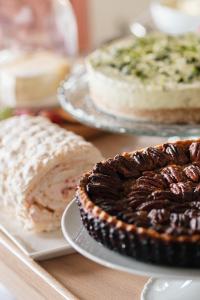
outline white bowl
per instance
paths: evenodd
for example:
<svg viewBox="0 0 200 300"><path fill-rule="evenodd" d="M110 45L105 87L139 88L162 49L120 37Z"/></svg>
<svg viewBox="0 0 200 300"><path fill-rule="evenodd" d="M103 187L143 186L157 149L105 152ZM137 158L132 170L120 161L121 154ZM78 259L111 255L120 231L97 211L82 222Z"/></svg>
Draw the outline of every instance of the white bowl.
<svg viewBox="0 0 200 300"><path fill-rule="evenodd" d="M199 15L195 15L187 14L186 12L173 8L170 7L164 4L162 0L154 0L151 4L150 8L153 19L158 29L168 34L174 35L183 34L187 32L191 32L200 30L200 13ZM200 6L200 2L199 0L199 4Z"/></svg>

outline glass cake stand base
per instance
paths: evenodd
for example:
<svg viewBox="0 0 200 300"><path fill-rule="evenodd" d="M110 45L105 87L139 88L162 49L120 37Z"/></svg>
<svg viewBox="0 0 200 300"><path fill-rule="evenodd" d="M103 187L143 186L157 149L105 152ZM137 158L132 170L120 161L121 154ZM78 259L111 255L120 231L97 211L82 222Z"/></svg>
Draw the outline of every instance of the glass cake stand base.
<svg viewBox="0 0 200 300"><path fill-rule="evenodd" d="M130 120L123 118L119 118L108 114L98 110L93 103L89 93L88 82L88 78L84 68L81 64L67 80L63 81L58 90L58 98L63 109L72 115L78 120L82 123L90 126L112 132L122 133L151 136L170 137L177 136L182 138L195 137L200 136L200 124L183 124L179 125L175 124L161 124L150 122L138 121Z"/></svg>
<svg viewBox="0 0 200 300"><path fill-rule="evenodd" d="M91 237L89 235L81 222L79 210L74 200L69 204L64 213L62 219L62 229L64 236L72 247L84 256L94 261L107 267L133 274L148 276L153 277L146 284L141 295L141 300L186 300L190 299L195 300L200 300L200 286L199 282L200 274L200 269L178 268L166 267L148 264L137 261L132 258L127 257L114 252L106 248L97 242Z"/></svg>

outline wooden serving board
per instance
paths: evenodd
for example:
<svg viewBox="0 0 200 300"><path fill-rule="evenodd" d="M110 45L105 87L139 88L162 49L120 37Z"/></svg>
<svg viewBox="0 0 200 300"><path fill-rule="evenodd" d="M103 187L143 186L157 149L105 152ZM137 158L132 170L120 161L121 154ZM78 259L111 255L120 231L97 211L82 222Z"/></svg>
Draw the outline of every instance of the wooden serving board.
<svg viewBox="0 0 200 300"><path fill-rule="evenodd" d="M75 300L79 299L84 300L131 300L139 300L141 291L148 278L135 276L109 269L92 262L78 254L73 254L45 261L38 263L25 255L6 237L0 232L0 280L14 295L18 299L46 299L50 300L65 299Z"/></svg>
<svg viewBox="0 0 200 300"><path fill-rule="evenodd" d="M83 137L87 140L90 140L96 138L104 133L102 130L99 130L94 128L88 127L90 126L83 125L77 122L78 123L68 123L62 127L79 135Z"/></svg>

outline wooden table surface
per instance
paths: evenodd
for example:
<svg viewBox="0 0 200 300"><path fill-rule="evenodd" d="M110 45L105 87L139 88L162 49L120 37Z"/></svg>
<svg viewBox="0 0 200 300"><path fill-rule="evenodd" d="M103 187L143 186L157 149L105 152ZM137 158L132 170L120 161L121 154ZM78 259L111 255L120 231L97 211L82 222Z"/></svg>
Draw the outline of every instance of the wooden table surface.
<svg viewBox="0 0 200 300"><path fill-rule="evenodd" d="M107 268L90 261L77 253L53 259L40 262L35 262L31 259L27 257L6 237L0 232L0 282L11 291L17 300L39 300L46 299L50 300L64 299L103 300L139 300L142 289L148 278L132 275ZM125 151L129 151L164 142L167 139L144 137L134 137L118 135L105 135L92 142L100 149L105 157L111 157L116 154Z"/></svg>

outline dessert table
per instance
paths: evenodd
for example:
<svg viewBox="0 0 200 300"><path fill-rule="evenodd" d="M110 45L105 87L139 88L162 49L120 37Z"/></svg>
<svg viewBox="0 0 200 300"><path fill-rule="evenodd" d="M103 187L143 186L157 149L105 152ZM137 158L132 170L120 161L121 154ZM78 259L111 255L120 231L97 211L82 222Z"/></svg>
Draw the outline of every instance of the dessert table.
<svg viewBox="0 0 200 300"><path fill-rule="evenodd" d="M4 234L0 232L0 281L13 295L17 299L75 299L83 299L88 300L96 299L102 300L107 299L111 300L113 299L128 300L130 299L139 300L142 289L148 278L129 274L104 267L93 262L76 253L44 261L37 262L28 257L19 250ZM92 141L102 152L105 157L110 157L120 152L133 150L156 144L162 143L167 140L163 138L147 137L139 137L113 134L115 135L106 134Z"/></svg>

